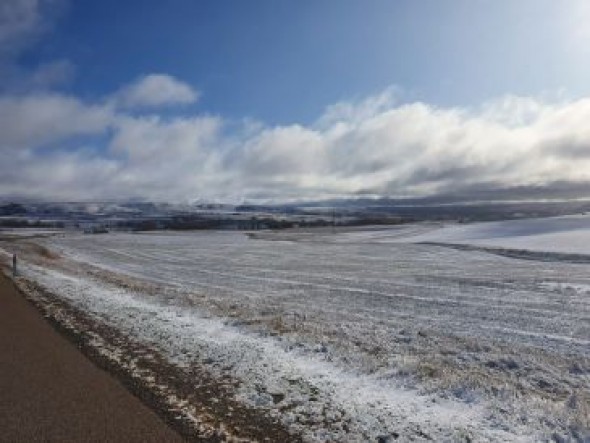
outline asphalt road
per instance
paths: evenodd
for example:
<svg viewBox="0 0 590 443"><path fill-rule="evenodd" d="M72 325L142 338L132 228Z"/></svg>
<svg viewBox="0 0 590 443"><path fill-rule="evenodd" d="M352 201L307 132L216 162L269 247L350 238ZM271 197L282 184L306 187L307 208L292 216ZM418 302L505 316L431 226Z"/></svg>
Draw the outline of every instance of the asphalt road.
<svg viewBox="0 0 590 443"><path fill-rule="evenodd" d="M0 272L0 442L160 442L182 442L181 438L162 421L158 416L127 391L121 384L107 373L94 365L79 352L76 347L56 332L13 286L12 282Z"/></svg>

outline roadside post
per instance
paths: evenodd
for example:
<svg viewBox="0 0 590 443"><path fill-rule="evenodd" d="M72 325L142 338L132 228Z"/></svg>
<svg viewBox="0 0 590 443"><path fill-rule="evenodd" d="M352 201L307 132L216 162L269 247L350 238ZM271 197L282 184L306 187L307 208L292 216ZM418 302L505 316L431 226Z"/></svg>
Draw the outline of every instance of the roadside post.
<svg viewBox="0 0 590 443"><path fill-rule="evenodd" d="M16 277L17 275L17 258L16 254L13 254L12 262L13 268L13 277Z"/></svg>

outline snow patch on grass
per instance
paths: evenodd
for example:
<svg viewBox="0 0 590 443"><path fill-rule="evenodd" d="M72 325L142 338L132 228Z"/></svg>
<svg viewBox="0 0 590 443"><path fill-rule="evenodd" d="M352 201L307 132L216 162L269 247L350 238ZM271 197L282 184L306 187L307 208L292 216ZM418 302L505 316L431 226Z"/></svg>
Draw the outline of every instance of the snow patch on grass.
<svg viewBox="0 0 590 443"><path fill-rule="evenodd" d="M414 433L451 439L459 435L478 435L490 440L514 440L517 436L486 421L483 408L475 402L462 402L433 395L421 395L414 391L400 388L395 382L343 369L322 358L304 351L289 350L282 341L274 337L253 334L226 324L221 319L205 317L196 311L147 300L138 295L91 280L29 265L26 272L27 276L104 322L143 342L156 347L176 364L187 365L196 360L209 365L211 370L220 374L229 373L242 382L237 396L244 402L267 410L281 419L310 440L322 439L356 441L375 438L379 435Z"/></svg>

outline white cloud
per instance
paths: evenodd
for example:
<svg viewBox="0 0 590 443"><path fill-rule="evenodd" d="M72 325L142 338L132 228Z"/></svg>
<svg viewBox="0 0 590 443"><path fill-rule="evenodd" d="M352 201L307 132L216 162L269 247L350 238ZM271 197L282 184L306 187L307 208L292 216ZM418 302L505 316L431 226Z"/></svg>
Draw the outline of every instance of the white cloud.
<svg viewBox="0 0 590 443"><path fill-rule="evenodd" d="M370 106L383 101L376 97L355 105L339 105L345 112L334 118L334 107L319 119L321 129L296 126L262 129L257 135L246 140L231 165L244 184L242 189L250 189L257 195L266 194L275 197L347 196L365 193L396 196L411 196L463 191L481 185L502 187L551 185L555 181L586 182L590 181L590 130L585 122L590 118L590 99L554 104L548 104L531 99L513 97L490 102L479 111L456 108L438 108L422 103L414 103L397 106Z"/></svg>
<svg viewBox="0 0 590 443"><path fill-rule="evenodd" d="M339 122L344 121L349 124L355 122L360 122L382 111L390 109L394 106L396 97L400 93L400 89L392 86L379 93L357 102L351 101L342 101L328 106L318 122L318 127L327 127Z"/></svg>
<svg viewBox="0 0 590 443"><path fill-rule="evenodd" d="M61 10L63 0L2 0L0 3L0 55L13 54L21 50L28 45L46 29L49 25L51 17Z"/></svg>
<svg viewBox="0 0 590 443"><path fill-rule="evenodd" d="M141 197L160 200L223 199L259 199L264 200L309 199L362 195L412 196L517 187L572 186L590 182L590 99L549 103L530 98L506 97L492 101L477 109L441 108L422 103L397 104L381 95L356 103L342 103L330 108L312 125L265 126L259 123L246 122L242 131L227 133L229 126L221 118L193 115L171 118L156 114L137 116L100 103L90 104L62 95L36 95L0 98L0 195L16 195L57 199L103 199ZM78 135L85 135L83 149L71 149Z"/></svg>
<svg viewBox="0 0 590 443"><path fill-rule="evenodd" d="M29 86L35 89L47 89L69 82L74 77L75 67L71 61L62 59L63 60L56 60L39 65L31 74L28 80Z"/></svg>
<svg viewBox="0 0 590 443"><path fill-rule="evenodd" d="M19 56L36 42L50 29L55 20L65 9L66 0L1 0L0 5L0 92L19 93L44 90L67 83L73 78L74 66L72 62L66 59L45 61L36 66L28 67L18 64Z"/></svg>
<svg viewBox="0 0 590 443"><path fill-rule="evenodd" d="M0 187L2 196L25 196L29 198L54 201L59 200L94 200L117 196L116 184L112 180L119 175L119 166L118 162L93 154L91 150L81 149L76 152L53 151L47 155L42 155L26 150L11 152L0 150ZM130 196L123 193L123 197Z"/></svg>
<svg viewBox="0 0 590 443"><path fill-rule="evenodd" d="M223 169L219 164L222 154L223 137L220 133L222 123L219 119L211 117L191 117L166 120L156 116L144 117L126 117L120 118L116 125L116 130L109 147L111 154L119 160L122 166L123 173L113 179L118 182L121 192L136 195L150 195L150 198L184 200L187 195L214 194L213 189L218 189L219 183L223 178Z"/></svg>
<svg viewBox="0 0 590 443"><path fill-rule="evenodd" d="M198 100L199 93L189 85L169 75L163 74L151 74L142 77L124 88L115 96L115 100L120 106L128 108L157 107L173 105L184 105L194 103Z"/></svg>
<svg viewBox="0 0 590 443"><path fill-rule="evenodd" d="M41 21L41 17L39 13L39 0L3 0L0 4L0 49L5 51L14 45L29 37L37 31Z"/></svg>
<svg viewBox="0 0 590 443"><path fill-rule="evenodd" d="M6 150L20 148L34 148L64 140L72 136L100 134L106 130L114 117L109 108L101 105L88 105L75 98L57 94L33 94L25 96L8 96L0 97L0 150Z"/></svg>

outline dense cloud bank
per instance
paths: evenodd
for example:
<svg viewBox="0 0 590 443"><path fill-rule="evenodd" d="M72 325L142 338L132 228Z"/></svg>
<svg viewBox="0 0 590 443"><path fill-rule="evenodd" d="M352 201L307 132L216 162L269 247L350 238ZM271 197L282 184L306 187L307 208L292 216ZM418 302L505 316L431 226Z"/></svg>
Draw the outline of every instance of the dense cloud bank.
<svg viewBox="0 0 590 443"><path fill-rule="evenodd" d="M85 103L74 97L52 92L0 97L0 187L3 195L56 199L105 199L138 197L169 200L206 199L237 201L244 199L273 200L311 199L366 195L409 196L477 192L491 199L494 195L485 191L509 188L532 189L538 199L539 189L557 183L566 191L590 180L590 99L548 104L530 98L506 97L476 109L439 108L423 103L396 104L391 90L357 103L340 103L328 108L315 124L272 126L249 122L237 124L216 116L159 113L157 105L182 104L199 96L189 86L169 76L149 76L95 103ZM140 83L163 78L169 86L170 97L165 97L165 89L155 88L156 99L150 101L148 88ZM128 111L128 98L122 101L112 97L134 97L133 112Z"/></svg>

